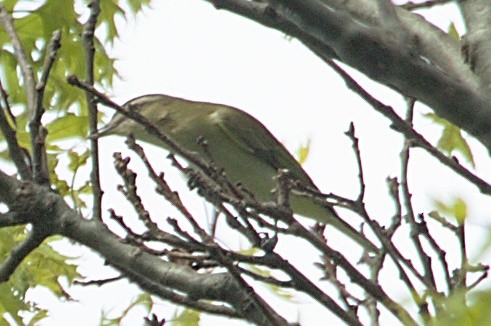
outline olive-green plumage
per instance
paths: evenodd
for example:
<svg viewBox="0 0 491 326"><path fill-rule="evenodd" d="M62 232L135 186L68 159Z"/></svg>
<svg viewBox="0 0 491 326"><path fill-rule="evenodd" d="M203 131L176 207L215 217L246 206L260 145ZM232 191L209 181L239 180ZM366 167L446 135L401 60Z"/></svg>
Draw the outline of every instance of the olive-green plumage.
<svg viewBox="0 0 491 326"><path fill-rule="evenodd" d="M300 165L277 139L257 120L242 110L219 104L191 101L164 95L145 95L129 101L123 106L131 110L135 110L155 124L159 129L187 150L205 155L204 147L196 141L201 135L208 142L207 151L216 166L223 169L229 180L234 183L239 182L253 192L256 199L264 202L274 200L274 195L271 191L275 186L274 178L280 169L287 169L293 177L310 187L318 189ZM370 251L375 251L376 247L367 239L347 223L340 219L333 209L315 202L309 198L292 195L291 202L292 210L296 213L333 226ZM143 126L117 112L110 122L99 134L100 136L113 135L126 135L130 133L137 139L167 149L166 144L147 132Z"/></svg>

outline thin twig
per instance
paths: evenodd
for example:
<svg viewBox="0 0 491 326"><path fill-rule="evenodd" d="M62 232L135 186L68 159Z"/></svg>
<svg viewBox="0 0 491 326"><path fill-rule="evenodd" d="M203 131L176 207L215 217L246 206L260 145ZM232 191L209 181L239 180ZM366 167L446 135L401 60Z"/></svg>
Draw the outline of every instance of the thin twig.
<svg viewBox="0 0 491 326"><path fill-rule="evenodd" d="M476 286L488 277L489 267L488 265L480 265L480 266L482 269L482 275L477 278L474 282L468 285L468 289L469 291L476 287Z"/></svg>
<svg viewBox="0 0 491 326"><path fill-rule="evenodd" d="M47 153L45 144L47 135L47 131L41 121L45 111L43 104L46 85L47 84L52 67L56 59L57 52L60 47L61 31L58 30L53 32L52 37L46 48L45 58L43 64L41 77L36 86L36 90L37 94L36 99L36 106L33 114L31 114L29 125L31 133L31 137L33 156L33 167L35 180L39 183L49 185L50 181Z"/></svg>
<svg viewBox="0 0 491 326"><path fill-rule="evenodd" d="M126 107L122 107L110 99L104 94L100 92L91 85L85 82L79 80L76 76L72 75L67 78L68 83L89 92L96 97L100 103L114 109L119 113L130 119L135 121L144 126L148 133L154 136L167 145L171 153L175 153L186 160L190 165L195 166L214 181L217 185L225 187L223 189L230 189L234 190L235 188L224 176L223 171L204 159L196 153L188 150L176 142L164 132L159 129L158 126L135 110ZM97 137L97 133L93 133L91 137Z"/></svg>
<svg viewBox="0 0 491 326"><path fill-rule="evenodd" d="M279 326L288 324L281 316L276 313L266 301L259 296L256 292L243 278L239 270L229 258L225 255L223 250L215 243L209 242L208 247L208 252L212 258L216 259L222 266L224 266L236 282L239 287L243 289L247 293L250 300L253 305L261 312L271 325L275 325Z"/></svg>
<svg viewBox="0 0 491 326"><path fill-rule="evenodd" d="M356 137L355 132L355 127L353 122L351 122L350 125L349 129L345 134L351 139L352 143L353 150L355 151L356 161L357 159L358 172L358 176L360 189L358 197L356 200L358 202L363 202L363 201L365 194L365 190L366 188L364 180L363 168L362 164L361 155L359 147L359 139Z"/></svg>
<svg viewBox="0 0 491 326"><path fill-rule="evenodd" d="M392 314L407 325L417 325L417 323L403 307L389 297L380 285L369 280L356 268L339 252L331 248L321 239L318 236L307 230L300 224L297 223L288 229L289 233L290 234L304 239L310 243L333 262L337 266L343 269L353 283L357 284L376 300L386 307Z"/></svg>
<svg viewBox="0 0 491 326"><path fill-rule="evenodd" d="M348 312L356 316L359 306L363 304L363 300L359 299L348 290L346 285L338 278L336 266L326 257L322 257L323 261L324 262L315 264L322 270L324 275L323 278L329 280L337 290L340 298L344 305L349 308Z"/></svg>
<svg viewBox="0 0 491 326"><path fill-rule="evenodd" d="M217 260L222 266L226 267L239 286L245 290L248 294L251 301L257 309L263 312L264 316L269 319L270 324L275 325L283 325L284 322L280 316L276 314L268 304L258 296L255 292L243 279L231 260L227 256L223 254L223 250L219 245L215 243L211 236L208 235L205 230L201 228L192 215L185 209L180 200L176 201L177 198L175 197L166 184L164 184L164 189L163 193L176 204L193 228L194 232L200 236L202 240L207 246L207 250L211 257ZM146 164L155 181L162 185L163 180L157 177L145 156L142 149L137 145L132 137L128 137L128 143L131 149L137 152ZM168 219L178 233L192 241L195 241L190 235L180 229L176 221L171 219Z"/></svg>
<svg viewBox="0 0 491 326"><path fill-rule="evenodd" d="M410 193L408 179L408 168L410 156L411 141L410 139L405 141L405 143L401 152L401 181L402 197L404 200L404 205L406 209L406 213L405 218L410 227L410 235L423 267L425 277L434 289L437 290L431 262L432 262L431 258L424 250L419 237L421 232L419 230L420 227L417 222L415 216L416 216L412 204L412 194ZM405 121L407 125L412 126L414 107L415 102L414 99L408 99L407 102L408 107ZM423 312L428 316L429 312Z"/></svg>
<svg viewBox="0 0 491 326"><path fill-rule="evenodd" d="M430 233L428 229L426 221L423 214L419 214L420 221L419 223L421 226L422 232L421 230L421 235L426 238L432 248L436 253L439 259L441 267L445 276L445 279L447 287L447 292L450 293L452 289L452 282L450 274L450 271L448 263L446 259L446 251L440 247L435 239Z"/></svg>
<svg viewBox="0 0 491 326"><path fill-rule="evenodd" d="M465 289L467 285L467 275L469 263L468 260L466 246L465 227L465 223L459 223L457 230L457 236L459 243L460 258L461 262L460 271L458 275L459 276L455 285L455 290Z"/></svg>
<svg viewBox="0 0 491 326"><path fill-rule="evenodd" d="M491 195L491 185L481 178L477 176L453 159L447 156L433 146L420 134L416 131L401 118L397 114L391 107L382 103L368 93L347 73L333 61L327 58L321 56L326 64L333 68L344 80L349 88L352 90L368 103L378 112L387 118L392 122L392 128L406 136L407 140L411 140L411 145L423 148L431 155L443 164L468 181L473 184L484 194Z"/></svg>
<svg viewBox="0 0 491 326"><path fill-rule="evenodd" d="M82 281L78 280L74 280L73 284L84 286L88 286L95 285L99 287L103 285L105 285L114 282L124 279L124 276L120 276L122 275L114 277L105 279L95 280Z"/></svg>
<svg viewBox="0 0 491 326"><path fill-rule="evenodd" d="M203 237L206 233L199 225L195 218L184 205L180 199L171 189L167 183L164 179L159 177L151 165L144 152L142 147L136 143L135 139L131 135L127 137L126 143L130 149L134 151L138 155L145 165L149 174L152 179L158 186L158 193L162 194L169 202L173 204L188 221L193 227L195 231ZM203 232L204 234L200 234L199 232Z"/></svg>
<svg viewBox="0 0 491 326"><path fill-rule="evenodd" d="M44 149L44 140L47 134L43 130L38 112L43 109L37 105L43 100L38 100L38 93L36 89L37 84L35 75L33 71L32 65L28 60L28 56L25 52L18 34L15 28L13 19L11 15L7 13L5 7L0 5L0 22L10 39L14 50L14 54L19 65L23 79L23 83L27 99L27 108L28 112L31 141L33 156L32 160L33 176L34 180L40 184L49 184L49 174L46 153Z"/></svg>
<svg viewBox="0 0 491 326"><path fill-rule="evenodd" d="M414 10L419 9L430 8L439 5L443 5L455 1L453 0L429 0L421 2L416 3L416 2L409 1L406 3L399 6L407 10Z"/></svg>
<svg viewBox="0 0 491 326"><path fill-rule="evenodd" d="M86 64L85 69L86 79L86 83L90 85L94 85L94 59L95 53L94 36L97 22L100 10L99 0L94 0L89 3L90 13L89 17L83 28L82 35L82 39L85 52ZM92 167L90 175L93 195L93 216L97 221L102 221L101 204L102 206L102 192L100 183L99 162L99 146L97 138L90 138L91 158L91 163ZM91 92L86 91L86 97L88 109L89 126L90 134L97 132L97 102Z"/></svg>
<svg viewBox="0 0 491 326"><path fill-rule="evenodd" d="M4 109L0 103L0 129L5 138L9 152L9 155L16 167L19 174L23 180L28 180L32 178L31 170L26 161L30 161L30 157L28 151L20 146L17 138L15 129L12 128L5 114ZM0 80L0 88L2 96L3 101L7 106L5 110L9 111L7 94L3 87L3 86Z"/></svg>
<svg viewBox="0 0 491 326"><path fill-rule="evenodd" d="M42 73L39 81L36 87L38 95L37 98L37 103L36 107L39 109L35 113L33 120L40 120L44 112L43 107L43 103L45 89L47 84L50 73L57 56L57 52L61 45L60 41L62 35L60 30L53 31L52 37L46 49L45 57L42 69Z"/></svg>
<svg viewBox="0 0 491 326"><path fill-rule="evenodd" d="M260 240L259 236L245 216L249 214L239 205L233 205L241 215L246 226L241 225L230 211L223 206L223 196L220 196L216 190L216 185L211 184L208 179L204 178L199 171L194 171L190 168L183 168L171 153L168 157L172 160L172 165L188 176L192 183L193 187L197 187L200 195L206 200L214 205L218 211L224 214L227 222L232 228L239 231L255 245L259 244ZM158 175L151 165L142 148L137 144L132 136L128 136L126 142L130 148L139 156L145 165L150 176L157 186L156 191L160 194L184 215L188 219L196 220L195 219L179 198L178 194L171 189L165 180L163 174ZM231 184L227 182L227 187L232 190L231 194L236 194L240 190L233 189ZM210 232L210 236L214 236L214 232Z"/></svg>
<svg viewBox="0 0 491 326"><path fill-rule="evenodd" d="M283 288L293 288L294 284L291 280L286 281L282 281L272 276L265 276L252 271L245 268L239 267L237 267L238 269L241 273L250 277L257 281Z"/></svg>
<svg viewBox="0 0 491 326"><path fill-rule="evenodd" d="M399 187L400 185L397 178L393 178L387 177L387 183L389 188L389 192L394 203L396 208L396 212L391 220L391 224L387 229L386 233L389 238L390 239L401 225L402 217L402 206L400 200Z"/></svg>
<svg viewBox="0 0 491 326"><path fill-rule="evenodd" d="M202 251L206 250L207 246L201 241L200 241L195 238L190 234L182 229L176 219L169 217L166 220L169 225L174 229L174 232L189 242L194 244L198 246L203 246L204 250Z"/></svg>

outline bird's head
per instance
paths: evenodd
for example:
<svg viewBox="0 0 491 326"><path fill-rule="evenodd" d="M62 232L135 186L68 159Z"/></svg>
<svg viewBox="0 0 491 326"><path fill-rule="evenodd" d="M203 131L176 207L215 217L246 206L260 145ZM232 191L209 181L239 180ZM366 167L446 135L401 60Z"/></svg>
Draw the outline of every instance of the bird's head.
<svg viewBox="0 0 491 326"><path fill-rule="evenodd" d="M151 94L138 97L126 102L122 107L128 110L137 112L144 117L154 123L164 120L172 108L172 104L175 100L175 98L166 95L158 94ZM92 138L98 138L110 135L123 135L125 136L131 133L137 137L142 133L146 133L144 126L136 121L129 118L121 113L116 112L109 123L98 131Z"/></svg>

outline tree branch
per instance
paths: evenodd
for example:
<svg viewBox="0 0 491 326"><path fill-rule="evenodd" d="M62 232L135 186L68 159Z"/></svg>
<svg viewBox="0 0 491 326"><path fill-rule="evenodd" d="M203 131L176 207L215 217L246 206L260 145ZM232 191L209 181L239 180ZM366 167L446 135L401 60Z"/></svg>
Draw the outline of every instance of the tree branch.
<svg viewBox="0 0 491 326"><path fill-rule="evenodd" d="M400 6L403 8L407 10L413 10L425 8L429 8L440 5L444 5L454 1L455 0L425 0L427 1L419 2L414 2L410 1Z"/></svg>
<svg viewBox="0 0 491 326"><path fill-rule="evenodd" d="M474 0L472 1L460 1L458 2L462 10L464 20L467 27L467 32L463 39L463 52L467 63L469 64L472 71L481 78L481 86L486 93L491 93L491 48L489 45L491 41L491 7L488 0Z"/></svg>
<svg viewBox="0 0 491 326"><path fill-rule="evenodd" d="M27 99L27 108L28 112L32 151L33 155L32 164L34 180L40 184L49 184L49 173L45 148L44 143L46 136L46 132L42 126L40 121L44 110L42 106L42 99L38 98L37 84L36 77L33 71L32 65L28 60L28 56L25 52L15 28L12 16L8 14L5 8L0 5L0 23L13 43L14 53L20 68L23 78L23 83Z"/></svg>
<svg viewBox="0 0 491 326"><path fill-rule="evenodd" d="M339 74L345 81L349 88L359 95L377 111L390 120L391 120L393 129L403 134L406 138L411 140L413 146L420 147L425 150L431 155L443 164L448 167L462 177L473 184L484 194L491 194L491 185L481 178L475 175L465 167L461 165L453 159L446 156L433 146L420 134L416 131L401 118L396 113L392 107L384 104L373 97L367 92L350 76L345 71L332 61L325 58L325 62Z"/></svg>
<svg viewBox="0 0 491 326"><path fill-rule="evenodd" d="M69 238L92 249L105 257L107 263L129 276L142 282L148 282L158 284L157 289L161 287L172 289L185 293L189 299L196 301L207 300L223 302L232 306L241 317L258 325L283 325L287 323L279 315L271 316L266 316L260 308L250 299L250 294L237 284L236 280L226 273L212 274L200 274L188 267L168 262L146 252L137 247L124 243L106 228L101 226L100 222L94 219L88 220L82 218L64 202L60 196L50 191L46 191L46 187L27 182L20 182L0 171L0 201L8 205L11 211L26 217L32 223L50 234L58 234ZM156 289L154 294L159 295ZM272 312L271 307L267 310Z"/></svg>
<svg viewBox="0 0 491 326"><path fill-rule="evenodd" d="M1 97L6 106L5 110L0 103L0 129L5 138L8 147L9 155L16 167L18 172L22 179L27 180L32 178L31 170L27 162L30 158L29 154L26 149L21 147L18 142L15 129L11 126L5 114L5 111L11 112L10 111L7 94L0 81L0 84Z"/></svg>
<svg viewBox="0 0 491 326"><path fill-rule="evenodd" d="M94 37L97 21L100 11L100 7L99 0L94 0L89 3L90 13L89 17L83 28L82 35L82 39L85 52L85 56L86 60L85 65L86 83L92 86L94 85L94 58L95 54ZM102 192L100 183L99 162L99 148L98 139L92 138L90 139L91 159L91 171L90 176L93 195L93 217L102 222L101 204L102 206ZM97 132L98 113L97 106L97 102L92 93L86 91L86 98L88 109L89 127L90 135Z"/></svg>
<svg viewBox="0 0 491 326"><path fill-rule="evenodd" d="M284 32L298 39L322 58L337 58L373 79L399 91L428 105L439 115L473 135L491 152L491 104L487 93L479 89L479 83L462 61L456 63L455 58L461 58L457 40L452 41L447 37L440 38L453 45L452 63L434 64L434 60L428 63L428 57L420 41L420 34L411 34L411 42L404 44L399 40L385 36L394 34L381 26L361 23L344 10L334 10L324 4L332 1L302 0L279 0L261 4L261 10L244 0L205 0L212 3L218 8L222 8L254 20L262 24ZM437 44L441 45L443 41L435 38L433 32L432 37ZM397 9L398 17L403 17L399 13L402 9ZM411 32L405 23L404 28ZM429 48L428 41L423 44ZM416 19L412 13L410 19Z"/></svg>
<svg viewBox="0 0 491 326"><path fill-rule="evenodd" d="M43 241L49 236L49 232L43 227L38 227L37 225L33 225L33 229L29 233L26 239L19 244L15 249L10 252L10 254L4 262L0 266L0 283L6 282L10 277L15 270L25 258L28 255L35 249L42 244Z"/></svg>

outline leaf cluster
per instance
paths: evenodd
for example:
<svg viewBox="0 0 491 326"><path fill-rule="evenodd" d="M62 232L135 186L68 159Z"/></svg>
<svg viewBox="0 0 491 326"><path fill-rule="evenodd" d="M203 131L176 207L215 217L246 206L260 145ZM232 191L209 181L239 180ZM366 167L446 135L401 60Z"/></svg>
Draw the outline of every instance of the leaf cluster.
<svg viewBox="0 0 491 326"><path fill-rule="evenodd" d="M76 207L87 207L81 195L92 193L89 181L75 188L74 177L78 170L87 163L90 155L88 148L77 149L63 148L62 142L74 138L84 139L88 132L87 104L85 94L67 84L66 79L69 75L85 76L86 69L84 48L82 42L83 21L87 12L77 1L62 1L56 0L34 1L4 0L1 4L13 17L16 30L35 76L39 79L43 72L43 63L47 55L47 48L54 31L61 31L62 36L61 43L44 92L43 105L45 112L43 122L48 132L46 145L50 175L53 187L63 196L69 196ZM60 240L53 236L29 255L18 268L8 282L0 284L0 325L8 324L6 316L20 325L26 323L26 318L32 324L47 316L47 311L36 306L34 302L26 301L27 290L36 286L47 288L58 298L71 299L62 286L60 276L66 279L69 286L77 278L81 277L70 257L64 256L52 248L48 242ZM23 87L24 82L11 39L4 30L0 28L0 80L2 88L8 96L2 99L1 109L12 111L8 115L11 127L15 129L18 142L21 147L31 152L31 144L28 131L27 95ZM109 55L109 45L119 36L116 21L117 16L135 15L149 5L150 0L130 0L126 1L105 0L101 2L102 11L94 39L96 47L94 80L99 87L108 90L119 75L114 67L115 59ZM0 260L4 261L19 242L25 239L28 229L23 226L0 229ZM69 182L57 176L56 169L63 155L69 158L68 170L74 175ZM4 135L0 132L0 160L9 161ZM87 6L90 1L83 1Z"/></svg>

